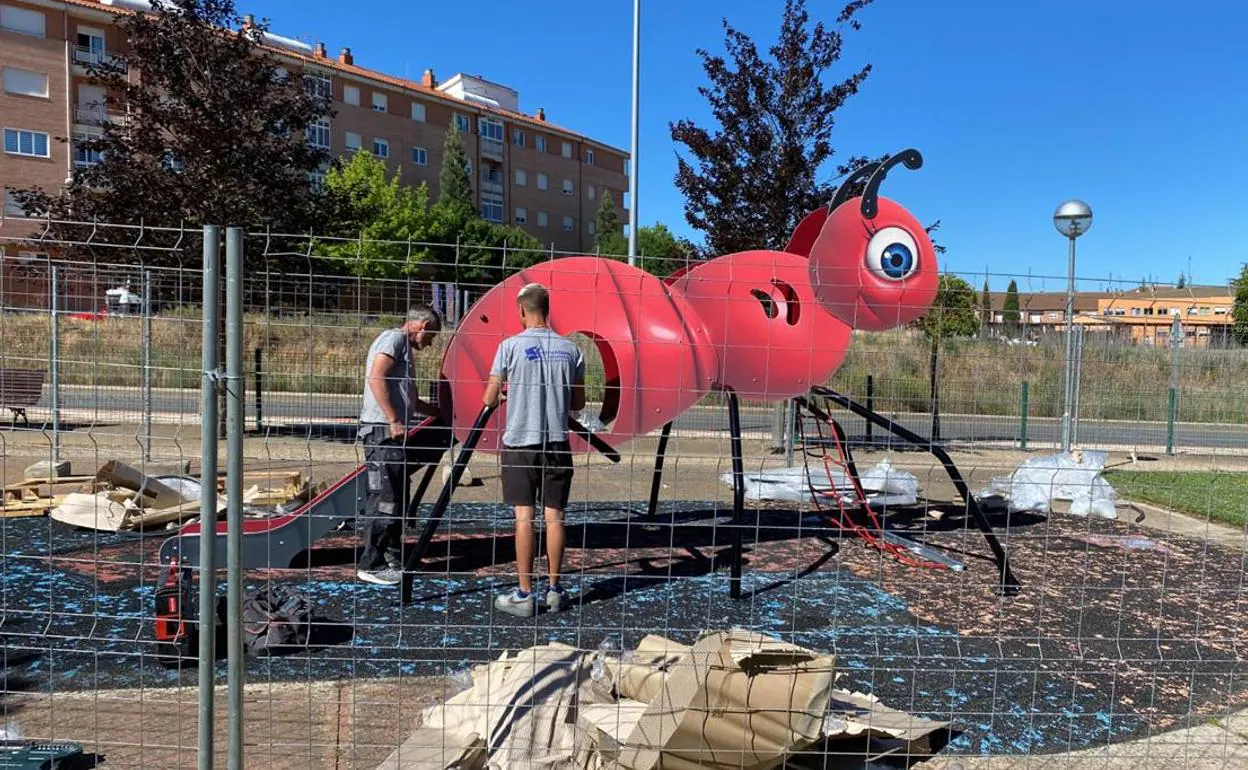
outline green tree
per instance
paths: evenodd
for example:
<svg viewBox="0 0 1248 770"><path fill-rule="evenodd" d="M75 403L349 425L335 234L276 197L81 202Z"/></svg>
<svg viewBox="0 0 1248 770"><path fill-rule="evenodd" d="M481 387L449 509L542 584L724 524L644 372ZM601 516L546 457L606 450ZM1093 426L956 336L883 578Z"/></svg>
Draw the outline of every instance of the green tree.
<svg viewBox="0 0 1248 770"><path fill-rule="evenodd" d="M91 75L108 95L100 107L109 117L124 114L125 120L106 120L98 137L73 143L77 150L100 153L99 163L77 170L65 189L50 193L38 188L21 192L18 199L29 213L49 214L54 220L197 227L211 223L279 232L306 232L320 221L317 199L308 177L328 160L328 152L307 142L307 129L320 118L332 114L330 97L299 78L288 76L275 57L259 43L267 24L240 20L232 0L156 0L150 13L121 14L116 21L120 37L128 42L121 60L107 59L87 65ZM248 249L248 261L254 265L265 255ZM145 243L157 245L162 235L149 231ZM161 261L159 252L146 253L148 265ZM177 265L177 255L169 252L166 259Z"/></svg>
<svg viewBox="0 0 1248 770"><path fill-rule="evenodd" d="M1006 295L1003 304L1003 320L1007 327L1012 333L1016 331L1021 320L1019 298L1017 285L1015 280L1011 280L1007 288Z"/></svg>
<svg viewBox="0 0 1248 770"><path fill-rule="evenodd" d="M990 327L992 320L992 312L990 291L988 278L985 276L980 303L982 314L982 322L985 327Z"/></svg>
<svg viewBox="0 0 1248 770"><path fill-rule="evenodd" d="M623 234L619 216L611 192L604 190L599 200L599 204L595 216L595 238L594 243L596 252L601 255L625 255L628 251L628 242Z"/></svg>
<svg viewBox="0 0 1248 770"><path fill-rule="evenodd" d="M915 322L914 326L921 330L930 343L929 375L932 412L931 441L938 441L940 436L939 409L939 378L938 374L939 356L942 341L957 337L972 337L978 333L981 321L980 310L975 291L969 283L957 276L946 274L939 277L937 295L929 311Z"/></svg>
<svg viewBox="0 0 1248 770"><path fill-rule="evenodd" d="M1232 282L1234 297L1231 310L1232 322L1231 334L1234 341L1240 346L1248 346L1248 264L1244 264L1239 277Z"/></svg>
<svg viewBox="0 0 1248 770"><path fill-rule="evenodd" d="M1182 272L1180 272L1176 281L1176 288L1181 289L1186 287L1188 283L1187 276Z"/></svg>
<svg viewBox="0 0 1248 770"><path fill-rule="evenodd" d="M640 256L639 265L648 272L659 277L665 277L678 269L683 268L697 257L696 248L686 240L677 238L665 224L657 223L650 226L642 227L638 232L638 251Z"/></svg>
<svg viewBox="0 0 1248 770"><path fill-rule="evenodd" d="M727 58L698 50L709 84L699 88L718 127L710 130L686 119L670 124L672 140L686 149L689 158L679 157L675 183L685 198L685 216L690 226L704 234L706 252L717 255L762 248L781 249L801 218L830 199L834 190L824 167L835 155L832 140L835 114L859 88L871 70L870 64L853 70L837 82L825 84L824 76L842 58L843 36L838 28L827 28L821 21L811 26L805 0L786 0L778 40L763 57L754 41L724 20ZM836 20L839 25L859 29L855 15L872 0L854 0L843 7ZM835 171L844 176L864 162L864 158L850 158Z"/></svg>
<svg viewBox="0 0 1248 770"><path fill-rule="evenodd" d="M438 181L439 187L436 205L452 216L466 219L476 213L467 157L462 137L456 121L452 120L444 139L442 164L440 168Z"/></svg>
<svg viewBox="0 0 1248 770"><path fill-rule="evenodd" d="M394 278L413 273L428 255L425 247L411 245L424 241L429 233L431 216L427 186L423 184L416 188L401 184L401 170L388 177L385 163L370 153L358 150L329 169L324 184L326 209L332 213L333 240L319 240L315 247L315 254L348 267L352 274L367 277Z"/></svg>

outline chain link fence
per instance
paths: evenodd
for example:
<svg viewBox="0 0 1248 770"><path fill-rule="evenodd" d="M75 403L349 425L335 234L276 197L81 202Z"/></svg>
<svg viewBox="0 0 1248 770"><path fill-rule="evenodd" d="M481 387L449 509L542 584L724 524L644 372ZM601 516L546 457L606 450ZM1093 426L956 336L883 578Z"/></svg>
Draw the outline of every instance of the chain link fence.
<svg viewBox="0 0 1248 770"><path fill-rule="evenodd" d="M0 228L0 395L11 419L0 431L5 496L1 571L7 734L76 743L106 766L191 767L207 757L259 767L402 767L403 751L419 766L525 766L622 767L654 714L652 674L673 690L687 648L716 631L799 646L833 674L811 686L791 649L783 666L724 647L717 704L688 705L658 744L679 735L717 750L690 761L713 767L978 767L983 758L1049 754L1054 767L1085 767L1077 757L1125 757L1137 766L1236 766L1244 760L1244 550L1248 505L1248 351L1229 345L1142 346L1121 333L1078 332L1073 458L1060 459L1064 334L1051 329L1018 338L995 327L933 347L918 329L855 333L828 386L881 416L875 422L831 399L739 399L740 456L734 463L732 399L700 382L618 403L630 366L594 328L572 334L586 361L585 425L606 438L622 415L655 402L680 404L666 437L659 424L617 444L618 463L594 450L577 454L564 531L571 608L521 619L502 613L494 602L519 580L514 515L502 502L498 454L477 451L456 486L447 484L467 433L433 466L409 469L416 496L402 547L428 546L406 591L358 579L369 485L359 424L370 345L414 306L436 307L446 326L413 360L415 391L436 404L459 388L442 386L446 350L487 323L489 289L530 266L559 267L568 255L453 244L383 243L239 232L205 294L205 230L5 219ZM256 655L238 623L243 605L277 588L304 601L311 620L293 648ZM1023 590L1005 597L966 498L973 495L1009 556ZM769 288L732 305L729 318L784 319ZM198 542L177 535L214 522L223 532L209 583ZM787 670L784 694L739 704L732 677L764 685ZM606 315L611 296L555 295L553 313L578 302L582 316ZM211 665L178 635L177 617L213 639ZM636 339L667 310L647 304L631 321ZM961 468L965 489L950 479L930 440ZM216 316L218 349L205 359L204 328ZM643 290L617 278L618 297ZM902 441L888 421L924 439ZM555 531L539 525L539 552Z"/></svg>

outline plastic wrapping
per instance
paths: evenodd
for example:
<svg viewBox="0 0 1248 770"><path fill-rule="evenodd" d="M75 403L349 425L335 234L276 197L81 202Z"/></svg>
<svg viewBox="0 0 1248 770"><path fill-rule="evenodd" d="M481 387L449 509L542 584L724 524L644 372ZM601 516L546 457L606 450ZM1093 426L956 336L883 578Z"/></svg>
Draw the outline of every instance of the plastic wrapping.
<svg viewBox="0 0 1248 770"><path fill-rule="evenodd" d="M745 474L745 498L751 501L776 501L811 502L815 494L820 497L821 502L826 502L825 497L834 491L849 499L853 499L853 488L847 476L837 468L826 468L821 464L812 464L809 469L803 466L794 466ZM915 475L892 465L886 458L859 476L863 489L868 494L868 505L912 505L917 503L918 480ZM729 486L733 483L732 473L728 472L721 475L721 480Z"/></svg>
<svg viewBox="0 0 1248 770"><path fill-rule="evenodd" d="M1102 518L1117 518L1115 507L1117 494L1110 484L1101 476L1107 456L1103 451L1076 451L1031 458L1024 462L1009 476L993 480L990 492L1002 494L1008 498L1010 510L1050 513L1052 501L1070 501L1070 514L1078 516L1095 515Z"/></svg>

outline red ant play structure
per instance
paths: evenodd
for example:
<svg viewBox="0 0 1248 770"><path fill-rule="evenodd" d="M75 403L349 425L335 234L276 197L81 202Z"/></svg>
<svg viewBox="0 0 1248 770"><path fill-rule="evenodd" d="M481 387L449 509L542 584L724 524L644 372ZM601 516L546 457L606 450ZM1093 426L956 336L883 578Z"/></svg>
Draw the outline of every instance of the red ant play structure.
<svg viewBox="0 0 1248 770"><path fill-rule="evenodd" d="M403 602L411 601L412 580L452 499L453 492L474 451L498 452L504 419L481 404L491 362L501 340L522 330L514 302L519 289L529 282L543 283L551 293L553 329L562 334L582 333L596 344L605 371L605 395L599 419L607 429L595 435L574 424L574 452L599 451L618 463L614 446L661 429L647 516L653 521L672 421L714 389L726 394L734 485L730 591L740 597L744 493L744 469L738 398L777 401L791 399L832 430L838 458L856 493L852 505L834 495L839 512L831 521L903 561L938 568L960 567L931 549L885 531L867 504L842 429L812 397L835 403L939 458L993 552L999 571L998 592L1009 595L1020 590L1002 545L952 460L942 448L824 386L844 360L854 330L884 330L901 326L925 314L937 295L938 268L933 244L916 219L900 205L878 194L887 172L898 164L917 170L923 162L917 150L906 150L881 163L867 165L844 182L829 205L809 214L797 227L784 251L757 250L727 255L693 265L663 280L615 259L566 257L524 269L489 290L467 313L444 355L438 400L461 448L416 546L405 554ZM353 517L363 497L358 470L292 515L246 523L244 567L283 566L339 521ZM193 563L198 548L184 541L199 538L198 526L191 523L161 548L164 563ZM418 506L435 468L429 467L408 510ZM224 545L225 521L218 528L218 549ZM865 192L854 198L850 192L865 182Z"/></svg>

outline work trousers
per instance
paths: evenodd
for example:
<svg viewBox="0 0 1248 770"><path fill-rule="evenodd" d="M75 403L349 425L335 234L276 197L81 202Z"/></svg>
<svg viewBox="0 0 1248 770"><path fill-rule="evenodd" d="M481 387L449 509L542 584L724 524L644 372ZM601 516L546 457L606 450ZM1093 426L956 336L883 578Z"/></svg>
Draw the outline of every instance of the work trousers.
<svg viewBox="0 0 1248 770"><path fill-rule="evenodd" d="M359 569L369 571L383 569L392 561L397 562L401 549L403 522L410 499L410 484L412 475L424 466L438 464L452 443L452 431L442 421L438 420L403 439L391 439L387 426L375 426L363 436L366 471L367 494L363 522L364 548L359 561Z"/></svg>

